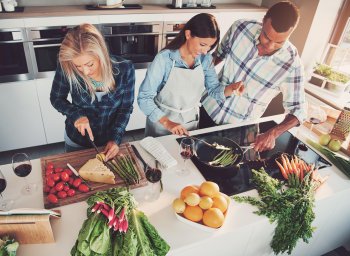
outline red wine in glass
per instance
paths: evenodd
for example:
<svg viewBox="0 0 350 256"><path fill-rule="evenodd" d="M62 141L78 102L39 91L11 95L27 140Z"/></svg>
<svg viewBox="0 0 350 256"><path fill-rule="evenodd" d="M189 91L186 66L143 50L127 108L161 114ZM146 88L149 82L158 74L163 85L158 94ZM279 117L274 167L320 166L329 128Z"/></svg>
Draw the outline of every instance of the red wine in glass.
<svg viewBox="0 0 350 256"><path fill-rule="evenodd" d="M32 169L32 166L29 164L22 164L15 167L14 171L17 176L21 177L25 177L29 175Z"/></svg>
<svg viewBox="0 0 350 256"><path fill-rule="evenodd" d="M180 147L179 152L181 156L184 160L184 164L182 169L178 170L177 173L178 175L183 176L189 174L189 170L186 168L186 164L187 160L191 158L193 156L194 152L195 143L193 139L189 138L183 138L180 143Z"/></svg>
<svg viewBox="0 0 350 256"><path fill-rule="evenodd" d="M7 183L5 179L0 177L0 194L6 189Z"/></svg>
<svg viewBox="0 0 350 256"><path fill-rule="evenodd" d="M17 153L12 156L12 167L14 172L17 176L22 177L25 179L25 184L27 184L23 187L22 192L23 194L28 195L32 194L33 191L37 189L37 188L36 184L29 184L27 180L26 179L27 176L31 173L32 167L30 159L28 155L24 153Z"/></svg>
<svg viewBox="0 0 350 256"><path fill-rule="evenodd" d="M183 159L190 159L193 155L193 150L189 148L187 149L183 149L183 150L180 154Z"/></svg>

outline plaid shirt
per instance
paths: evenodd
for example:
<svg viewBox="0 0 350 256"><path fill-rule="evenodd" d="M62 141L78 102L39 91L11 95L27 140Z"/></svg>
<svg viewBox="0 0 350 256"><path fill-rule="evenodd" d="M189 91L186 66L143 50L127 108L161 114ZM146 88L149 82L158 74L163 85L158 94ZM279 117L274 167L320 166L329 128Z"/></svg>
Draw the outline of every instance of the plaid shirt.
<svg viewBox="0 0 350 256"><path fill-rule="evenodd" d="M74 142L82 146L91 147L87 138L82 136L74 126L74 122L80 117L85 116L89 119L90 126L94 135L95 143L99 146L105 145L108 141L113 140L119 145L133 109L135 77L135 70L133 64L129 61L116 56L112 58L117 62L113 64L113 70L116 88L102 97L101 102L96 99L93 102L87 88L79 92L76 87L70 88L68 81L59 65L58 65L52 86L50 97L51 103L58 111L67 117L65 122L66 126L66 132L69 138ZM69 102L67 98L70 92L73 101Z"/></svg>
<svg viewBox="0 0 350 256"><path fill-rule="evenodd" d="M221 60L226 59L223 67L219 75L220 82L225 85L235 82L242 81L245 87L244 93L240 96L234 96L227 98L224 103L218 103L205 93L202 98L202 103L207 112L217 124L234 123L260 118L273 98L282 92L283 96L283 105L287 113L291 114L298 118L300 124L304 121L306 116L305 109L304 74L302 65L296 49L289 41L285 42L282 48L270 56L259 56L257 46L259 43L259 36L262 28L262 24L255 21L237 20L231 27L222 40L217 50L216 54Z"/></svg>

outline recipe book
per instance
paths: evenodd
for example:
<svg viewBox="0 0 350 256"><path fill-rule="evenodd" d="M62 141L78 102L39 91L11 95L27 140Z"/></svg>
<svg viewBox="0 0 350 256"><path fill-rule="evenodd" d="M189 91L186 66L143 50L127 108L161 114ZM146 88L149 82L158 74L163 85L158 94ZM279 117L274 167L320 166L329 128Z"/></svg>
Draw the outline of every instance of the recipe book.
<svg viewBox="0 0 350 256"><path fill-rule="evenodd" d="M61 213L58 211L44 209L26 208L17 208L19 209L14 209L7 211L0 211L0 216L20 215L49 215L55 217L61 217Z"/></svg>

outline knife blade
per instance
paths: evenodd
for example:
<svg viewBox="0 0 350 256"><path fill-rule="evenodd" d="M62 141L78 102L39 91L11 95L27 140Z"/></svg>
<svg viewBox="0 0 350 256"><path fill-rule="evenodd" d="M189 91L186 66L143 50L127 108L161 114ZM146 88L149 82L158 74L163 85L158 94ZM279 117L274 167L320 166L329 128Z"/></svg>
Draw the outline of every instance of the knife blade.
<svg viewBox="0 0 350 256"><path fill-rule="evenodd" d="M89 141L94 148L96 150L97 154L100 154L100 152L93 140L92 141L88 135L87 136L87 137Z"/></svg>
<svg viewBox="0 0 350 256"><path fill-rule="evenodd" d="M79 177L83 182L84 180L84 183L88 186L90 190L94 190L88 183L85 179L81 177L74 167L72 166L68 163L67 164L68 168L73 172L75 176Z"/></svg>
<svg viewBox="0 0 350 256"><path fill-rule="evenodd" d="M142 157L137 149L134 145L131 145L132 148L136 156L142 163L144 167L144 171L145 171L148 165Z"/></svg>

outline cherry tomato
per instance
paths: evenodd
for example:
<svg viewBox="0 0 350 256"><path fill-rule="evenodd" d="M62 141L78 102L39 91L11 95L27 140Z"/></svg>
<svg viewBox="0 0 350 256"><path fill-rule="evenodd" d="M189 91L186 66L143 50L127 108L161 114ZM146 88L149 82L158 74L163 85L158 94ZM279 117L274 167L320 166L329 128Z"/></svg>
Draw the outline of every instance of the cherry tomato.
<svg viewBox="0 0 350 256"><path fill-rule="evenodd" d="M70 177L68 183L69 185L73 185L74 179L75 178Z"/></svg>
<svg viewBox="0 0 350 256"><path fill-rule="evenodd" d="M57 195L59 198L66 198L67 196L67 192L63 191L59 191Z"/></svg>
<svg viewBox="0 0 350 256"><path fill-rule="evenodd" d="M53 187L52 187L49 192L51 194L56 194L57 192L55 188Z"/></svg>
<svg viewBox="0 0 350 256"><path fill-rule="evenodd" d="M52 162L49 162L48 164L47 162L46 169L53 169L54 167L53 163Z"/></svg>
<svg viewBox="0 0 350 256"><path fill-rule="evenodd" d="M70 188L69 185L64 185L63 190L67 192Z"/></svg>
<svg viewBox="0 0 350 256"><path fill-rule="evenodd" d="M52 179L56 182L60 180L60 175L57 173L56 173L52 175Z"/></svg>
<svg viewBox="0 0 350 256"><path fill-rule="evenodd" d="M66 182L69 181L69 176L67 172L66 171L62 171L64 172L61 172L60 176L62 181Z"/></svg>
<svg viewBox="0 0 350 256"><path fill-rule="evenodd" d="M80 178L76 178L73 183L73 186L77 188L80 186L81 182L82 182Z"/></svg>
<svg viewBox="0 0 350 256"><path fill-rule="evenodd" d="M89 191L89 187L85 184L80 184L78 190L82 192L84 192L84 193Z"/></svg>
<svg viewBox="0 0 350 256"><path fill-rule="evenodd" d="M63 171L63 168L59 167L56 167L55 169L55 173L59 173Z"/></svg>
<svg viewBox="0 0 350 256"><path fill-rule="evenodd" d="M70 189L67 191L67 195L70 197L74 196L76 192L74 189Z"/></svg>
<svg viewBox="0 0 350 256"><path fill-rule="evenodd" d="M55 185L54 179L53 181L51 178L48 178L47 181L47 185L50 187L54 187Z"/></svg>
<svg viewBox="0 0 350 256"><path fill-rule="evenodd" d="M54 170L52 169L46 169L46 176L50 175L54 173Z"/></svg>
<svg viewBox="0 0 350 256"><path fill-rule="evenodd" d="M73 172L69 169L65 169L64 172L65 172L70 176L74 175L73 174Z"/></svg>
<svg viewBox="0 0 350 256"><path fill-rule="evenodd" d="M64 184L63 182L60 182L56 184L55 187L56 191L59 191L63 190Z"/></svg>
<svg viewBox="0 0 350 256"><path fill-rule="evenodd" d="M46 185L43 190L45 193L49 193L49 192L51 188L52 187L50 187L47 185Z"/></svg>
<svg viewBox="0 0 350 256"><path fill-rule="evenodd" d="M57 196L53 194L49 194L47 197L47 198L50 203L54 203L54 204L58 202L58 200Z"/></svg>

